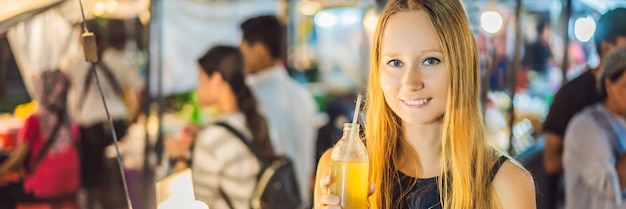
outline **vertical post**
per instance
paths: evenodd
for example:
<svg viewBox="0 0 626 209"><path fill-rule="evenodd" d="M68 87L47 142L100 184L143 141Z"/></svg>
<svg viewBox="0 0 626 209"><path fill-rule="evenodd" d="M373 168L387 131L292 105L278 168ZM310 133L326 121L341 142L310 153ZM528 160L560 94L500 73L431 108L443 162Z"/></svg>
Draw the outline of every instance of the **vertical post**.
<svg viewBox="0 0 626 209"><path fill-rule="evenodd" d="M562 14L561 18L561 22L563 30L563 38L564 42L562 62L561 65L563 82L562 85L563 85L568 82L567 77L567 72L569 65L569 45L570 41L569 32L569 21L571 17L572 5L572 0L564 0L565 2L565 7Z"/></svg>
<svg viewBox="0 0 626 209"><path fill-rule="evenodd" d="M6 37L1 37L4 35L0 35L0 88L0 101L7 94L6 90L8 89L8 83L6 79L7 71L7 66L9 66L5 63L8 63L9 54L8 50L11 50ZM4 111L11 111L8 108ZM0 111L3 111L1 108Z"/></svg>
<svg viewBox="0 0 626 209"><path fill-rule="evenodd" d="M513 142L514 136L513 132L515 121L515 108L513 102L516 92L517 81L517 77L518 69L522 66L520 65L521 57L522 38L521 25L522 0L516 0L515 21L515 41L513 61L511 65L511 71L509 75L509 80L511 95L511 106L509 110L510 117L509 122L510 131L511 135L511 142ZM513 143L509 143L512 145L509 148L509 154L511 154L513 150Z"/></svg>
<svg viewBox="0 0 626 209"><path fill-rule="evenodd" d="M146 96L149 101L145 103L144 112L145 116L144 127L145 133L144 142L145 144L144 153L142 187L141 201L143 208L147 208L153 204L149 202L153 199L147 197L154 194L150 188L154 188L154 182L151 181L154 173L150 166L150 155L153 149L151 142L152 135L148 132L149 120L148 120L153 113L152 108L155 99L151 92L152 87L156 85L158 89L157 94L157 100L159 103L159 110L162 103L162 74L161 59L162 55L160 47L161 45L161 0L152 0L150 3L150 18L148 34L148 41L147 46L149 54L149 60L147 64L147 77ZM153 150L157 153L157 156L160 156L161 150L159 145L160 141L159 139ZM161 129L160 118L160 113L159 116L159 134ZM152 78L153 76L157 76L156 84Z"/></svg>

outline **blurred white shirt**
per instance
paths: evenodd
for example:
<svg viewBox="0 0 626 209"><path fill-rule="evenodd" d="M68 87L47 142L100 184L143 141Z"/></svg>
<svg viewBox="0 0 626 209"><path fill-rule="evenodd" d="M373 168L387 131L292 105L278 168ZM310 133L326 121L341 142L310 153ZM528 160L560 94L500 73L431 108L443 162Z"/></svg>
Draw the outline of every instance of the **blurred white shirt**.
<svg viewBox="0 0 626 209"><path fill-rule="evenodd" d="M90 126L97 123L107 121L107 117L95 79L93 79L88 89L85 89L85 79L90 70L91 63L86 62L83 55L79 54L71 59L67 64L65 72L69 72L72 84L69 96L70 112L74 119L82 126ZM109 48L103 52L100 62L105 63L119 84L124 88L131 88L135 93L139 93L145 84L145 80L139 76L137 65L126 57L126 51L122 51ZM128 113L128 109L123 98L115 93L110 82L100 68L97 66L98 75L110 114L113 120L125 119ZM82 91L88 91L85 95ZM80 107L83 100L82 109Z"/></svg>
<svg viewBox="0 0 626 209"><path fill-rule="evenodd" d="M274 150L279 155L285 155L293 161L301 197L305 202L309 202L310 190L310 180L313 174L314 164L315 158L314 154L316 142L318 125L317 124L317 109L312 95L307 89L288 76L286 69L282 65L277 65L258 73L247 75L246 82L251 88L257 100L259 101L261 110L269 124L270 135Z"/></svg>

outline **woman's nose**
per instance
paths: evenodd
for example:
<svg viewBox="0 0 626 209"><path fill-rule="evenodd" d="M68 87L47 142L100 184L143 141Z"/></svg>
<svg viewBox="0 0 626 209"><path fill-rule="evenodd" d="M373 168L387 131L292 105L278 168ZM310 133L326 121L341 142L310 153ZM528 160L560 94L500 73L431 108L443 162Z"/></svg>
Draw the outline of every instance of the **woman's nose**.
<svg viewBox="0 0 626 209"><path fill-rule="evenodd" d="M424 83L422 79L422 76L418 69L414 67L413 67L411 68L410 68L404 73L403 78L403 83L408 90L411 91L416 91L420 90L424 88Z"/></svg>

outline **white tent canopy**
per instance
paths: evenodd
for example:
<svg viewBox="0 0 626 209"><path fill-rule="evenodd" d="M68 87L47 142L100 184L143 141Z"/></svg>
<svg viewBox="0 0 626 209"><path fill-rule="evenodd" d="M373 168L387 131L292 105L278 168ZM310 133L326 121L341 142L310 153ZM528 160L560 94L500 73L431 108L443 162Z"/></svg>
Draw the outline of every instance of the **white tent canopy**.
<svg viewBox="0 0 626 209"><path fill-rule="evenodd" d="M64 1L62 0L24 0L20 1L10 0L0 0L0 5L3 5L0 8L0 34L5 32L11 26L24 20L28 19L38 13L56 5Z"/></svg>
<svg viewBox="0 0 626 209"><path fill-rule="evenodd" d="M78 0L0 0L0 34L6 32L14 57L19 68L25 85L32 97L38 97L33 92L33 83L36 77L44 70L62 69L62 64L66 57L80 52L78 44L78 30L74 25L83 21ZM108 0L117 2L116 10L110 10L103 15L108 17L125 18L134 17L148 8L148 0L112 0ZM93 9L95 4L105 1L99 0L82 0L85 7L85 14L88 19L93 17Z"/></svg>
<svg viewBox="0 0 626 209"><path fill-rule="evenodd" d="M158 20L161 25L159 33L162 38L158 44L161 53L161 66L153 65L152 72L156 72L156 68L161 67L163 80L162 84L163 94L171 94L190 90L196 87L196 59L211 47L218 44L237 45L240 40L239 24L246 19L253 16L264 14L278 14L279 6L276 0L161 0L160 16ZM74 26L82 21L79 0L0 0L0 34L6 33L14 55L28 91L33 95L33 81L42 70L63 69L63 61L69 56L75 56L81 52L77 42L78 36L78 29ZM124 19L140 16L149 16L148 10L149 0L83 0L86 18L91 19L99 4L107 5L105 17ZM157 73L152 73L152 80L156 85ZM156 94L157 86L152 84L151 93ZM108 7L115 5L114 10Z"/></svg>
<svg viewBox="0 0 626 209"><path fill-rule="evenodd" d="M279 6L276 0L255 0L235 1L205 0L162 0L162 26L161 30L162 38L161 42L163 79L162 87L163 93L167 95L192 90L197 86L197 59L203 55L209 48L218 44L238 46L241 36L239 25L247 19L258 15L271 14L276 15ZM152 84L150 91L153 95L157 93L157 86ZM157 74L152 73L151 81L156 84Z"/></svg>

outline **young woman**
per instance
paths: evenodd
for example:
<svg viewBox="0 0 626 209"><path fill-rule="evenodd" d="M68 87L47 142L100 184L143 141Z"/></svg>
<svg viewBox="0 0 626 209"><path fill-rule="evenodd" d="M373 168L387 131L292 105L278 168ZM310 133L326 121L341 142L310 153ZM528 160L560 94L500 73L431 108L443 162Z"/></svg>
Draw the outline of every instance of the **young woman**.
<svg viewBox="0 0 626 209"><path fill-rule="evenodd" d="M211 125L200 131L195 141L192 157L192 166L193 181L196 198L214 208L249 208L250 199L257 180L257 176L261 168L259 162L255 156L235 134L222 126ZM237 48L222 46L217 46L208 51L204 56L199 59L199 85L197 89L199 101L202 106L216 105L220 112L217 121L227 124L246 137L259 154L266 159L272 159L274 154L269 137L266 121L257 110L257 103L244 81L243 59L240 52Z"/></svg>
<svg viewBox="0 0 626 209"><path fill-rule="evenodd" d="M451 209L501 208L536 208L533 178L526 170L499 154L486 143L486 136L479 104L479 60L477 48L462 6L458 0L391 0L380 16L373 45L372 59L366 106L365 136L370 159L370 180L375 186L369 199L369 208L400 209L442 208ZM339 197L327 193L331 179L329 175L329 152L319 161L315 204L316 208L339 208Z"/></svg>

